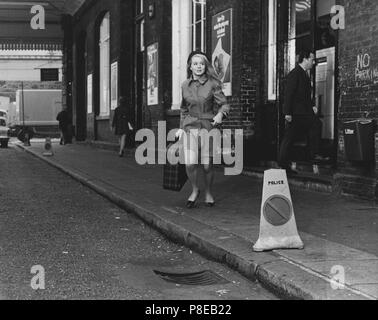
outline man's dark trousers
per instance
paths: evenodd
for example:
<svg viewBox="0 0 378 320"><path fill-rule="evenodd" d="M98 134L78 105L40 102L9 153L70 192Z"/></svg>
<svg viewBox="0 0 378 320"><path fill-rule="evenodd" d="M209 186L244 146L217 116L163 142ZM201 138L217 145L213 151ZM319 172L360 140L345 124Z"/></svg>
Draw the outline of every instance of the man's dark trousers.
<svg viewBox="0 0 378 320"><path fill-rule="evenodd" d="M307 138L310 154L311 160L314 156L315 150L318 137L316 136L318 131L314 130L315 120L315 116L311 115L294 115L291 123L286 122L285 136L281 144L278 160L279 166L283 168L289 168L290 157L290 153L293 143L300 138Z"/></svg>

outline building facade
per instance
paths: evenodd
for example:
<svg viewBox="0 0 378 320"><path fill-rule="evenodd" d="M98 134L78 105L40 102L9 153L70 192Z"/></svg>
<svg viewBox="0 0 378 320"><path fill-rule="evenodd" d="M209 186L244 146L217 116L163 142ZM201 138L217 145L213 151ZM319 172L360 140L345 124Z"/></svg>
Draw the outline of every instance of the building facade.
<svg viewBox="0 0 378 320"><path fill-rule="evenodd" d="M223 128L244 129L244 166L268 166L277 159L277 153L284 131L282 109L286 76L295 65L298 52L304 49L314 50L317 63L311 75L314 102L320 110L321 134L321 154L329 160L319 165L328 177L334 179L334 186L342 192L373 198L377 196L376 157L368 157L358 161L349 157L346 151L350 146L344 123L362 118L375 120L377 116L376 103L378 98L375 62L378 5L371 1L361 3L348 0L136 0L115 0L109 1L87 0L74 16L65 16L63 20L64 40L63 78L64 88L64 102L72 112L77 139L115 142L116 138L109 128L119 96L126 96L136 129L149 128L156 131L159 121L167 121L169 129L178 127L181 96L181 83L186 79L186 62L188 54L195 49L206 51L224 84L224 91L231 105L231 114ZM296 143L294 154L297 161L306 163L306 140ZM375 153L376 136L375 131L367 137L367 144Z"/></svg>

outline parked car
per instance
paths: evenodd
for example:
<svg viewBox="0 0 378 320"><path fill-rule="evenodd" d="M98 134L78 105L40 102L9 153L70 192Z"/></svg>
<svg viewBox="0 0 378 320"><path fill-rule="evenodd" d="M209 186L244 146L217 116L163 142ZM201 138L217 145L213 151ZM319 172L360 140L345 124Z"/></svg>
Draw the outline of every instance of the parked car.
<svg viewBox="0 0 378 320"><path fill-rule="evenodd" d="M1 148L7 148L10 136L10 129L7 127L6 118L2 117L0 117L0 142Z"/></svg>

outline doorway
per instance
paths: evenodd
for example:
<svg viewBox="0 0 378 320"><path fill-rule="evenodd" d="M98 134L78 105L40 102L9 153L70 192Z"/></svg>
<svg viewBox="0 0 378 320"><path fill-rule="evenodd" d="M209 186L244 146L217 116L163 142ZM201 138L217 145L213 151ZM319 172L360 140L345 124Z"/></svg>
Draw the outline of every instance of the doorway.
<svg viewBox="0 0 378 320"><path fill-rule="evenodd" d="M333 157L333 149L335 138L335 48L333 47L316 51L316 58L317 60L315 78L316 87L315 89L316 95L315 99L319 112L319 117L321 124L321 136L320 153L324 158Z"/></svg>
<svg viewBox="0 0 378 320"><path fill-rule="evenodd" d="M309 50L315 53L316 64L310 74L312 81L312 96L314 105L318 107L318 126L320 147L319 154L322 158L320 164L335 164L337 155L336 122L337 107L335 103L336 81L335 72L337 68L336 51L336 33L331 27L331 9L336 0L283 0L281 4L281 14L279 26L283 41L278 47L278 56L281 60L282 66L278 68L279 80L279 141L282 141L284 133L284 121L282 113L284 98L285 79L289 72L296 66L298 53L304 50ZM295 144L293 154L299 156L295 160L306 161L308 155L306 138L301 136L302 140Z"/></svg>

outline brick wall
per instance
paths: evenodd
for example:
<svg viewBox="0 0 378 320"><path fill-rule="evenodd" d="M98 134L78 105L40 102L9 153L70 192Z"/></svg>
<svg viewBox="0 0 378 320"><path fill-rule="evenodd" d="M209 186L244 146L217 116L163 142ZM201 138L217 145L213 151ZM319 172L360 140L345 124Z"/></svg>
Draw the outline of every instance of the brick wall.
<svg viewBox="0 0 378 320"><path fill-rule="evenodd" d="M241 94L241 102L243 109L243 127L246 137L250 137L255 136L257 124L256 126L258 105L261 99L260 95L261 73L262 71L260 62L261 60L261 8L262 2L254 0L256 1L244 1L242 6L243 24L242 22L243 34L242 42L243 46L242 75L240 94Z"/></svg>
<svg viewBox="0 0 378 320"><path fill-rule="evenodd" d="M338 174L334 177L342 192L370 198L376 197L377 182L376 175L377 162L358 163L346 161L345 152L345 143L343 135L343 122L367 117L376 120L378 115L377 107L378 101L378 22L377 18L378 10L378 1L362 1L340 0L339 4L345 6L346 20L345 30L339 30L339 95L340 99L338 117L339 134L338 159ZM375 139L375 151L378 156L378 133Z"/></svg>
<svg viewBox="0 0 378 320"><path fill-rule="evenodd" d="M377 119L378 113L378 46L377 42L378 32L378 20L376 19L378 12L378 2L374 1L359 1L343 0L338 2L345 6L346 18L346 29L339 31L339 80L341 101L340 101L338 117L340 133L342 135L342 123L345 121L368 117L368 118ZM345 157L344 152L339 152L339 161L341 166L345 165Z"/></svg>
<svg viewBox="0 0 378 320"><path fill-rule="evenodd" d="M212 16L218 13L231 8L233 9L232 40L233 45L232 60L232 95L229 99L231 106L231 111L229 119L224 124L225 128L239 128L244 130L245 137L249 138L255 134L256 106L259 98L260 68L260 53L258 49L260 38L260 10L261 0L240 1L232 0L209 0L208 31L208 51L210 51L211 45L211 30Z"/></svg>

